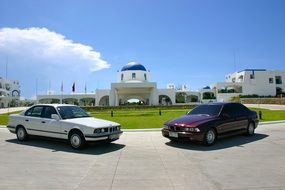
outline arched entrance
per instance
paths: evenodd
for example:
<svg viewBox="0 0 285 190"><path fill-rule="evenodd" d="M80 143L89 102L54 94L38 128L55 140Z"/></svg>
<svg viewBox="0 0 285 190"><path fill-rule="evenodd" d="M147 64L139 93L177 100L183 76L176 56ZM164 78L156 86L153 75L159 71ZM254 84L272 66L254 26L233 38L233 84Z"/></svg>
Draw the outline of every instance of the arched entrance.
<svg viewBox="0 0 285 190"><path fill-rule="evenodd" d="M109 106L109 96L105 95L107 96L104 96L100 99L99 104L99 106Z"/></svg>
<svg viewBox="0 0 285 190"><path fill-rule="evenodd" d="M16 97L20 96L20 92L17 90L13 90L12 92L12 96L15 97Z"/></svg>
<svg viewBox="0 0 285 190"><path fill-rule="evenodd" d="M165 95L159 95L159 105L172 105L172 102L169 96Z"/></svg>
<svg viewBox="0 0 285 190"><path fill-rule="evenodd" d="M216 98L214 93L212 92L204 92L202 95L202 99L207 100L211 99L215 99Z"/></svg>
<svg viewBox="0 0 285 190"><path fill-rule="evenodd" d="M185 103L186 102L186 98L187 94L184 92L177 92L175 96L175 99L176 103Z"/></svg>
<svg viewBox="0 0 285 190"><path fill-rule="evenodd" d="M70 104L79 105L79 103L77 99L73 98L64 98L66 99L62 99L62 103L65 104Z"/></svg>
<svg viewBox="0 0 285 190"><path fill-rule="evenodd" d="M79 105L82 106L94 106L95 104L95 98L81 98L79 101Z"/></svg>
<svg viewBox="0 0 285 190"><path fill-rule="evenodd" d="M199 98L197 95L190 94L192 95L187 95L186 98L186 103L194 102L198 102Z"/></svg>
<svg viewBox="0 0 285 190"><path fill-rule="evenodd" d="M119 105L147 105L149 104L149 100L141 97L139 96L132 96L134 95L130 96L122 97L119 99Z"/></svg>
<svg viewBox="0 0 285 190"><path fill-rule="evenodd" d="M39 103L46 104L59 104L60 102L60 100L58 99L50 98L46 98L44 99L39 99Z"/></svg>

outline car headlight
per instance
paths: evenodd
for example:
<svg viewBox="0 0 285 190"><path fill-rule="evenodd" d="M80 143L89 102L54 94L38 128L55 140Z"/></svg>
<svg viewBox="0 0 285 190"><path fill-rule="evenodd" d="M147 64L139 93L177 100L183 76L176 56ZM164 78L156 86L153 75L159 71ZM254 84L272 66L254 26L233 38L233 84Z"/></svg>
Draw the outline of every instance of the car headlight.
<svg viewBox="0 0 285 190"><path fill-rule="evenodd" d="M97 129L96 130L95 128L94 133L100 133L101 131L101 129L99 128Z"/></svg>
<svg viewBox="0 0 285 190"><path fill-rule="evenodd" d="M163 128L166 129L168 129L169 131L170 127L166 125L165 124Z"/></svg>
<svg viewBox="0 0 285 190"><path fill-rule="evenodd" d="M190 128L186 127L188 128L184 128L184 131L191 132L200 132L199 128Z"/></svg>

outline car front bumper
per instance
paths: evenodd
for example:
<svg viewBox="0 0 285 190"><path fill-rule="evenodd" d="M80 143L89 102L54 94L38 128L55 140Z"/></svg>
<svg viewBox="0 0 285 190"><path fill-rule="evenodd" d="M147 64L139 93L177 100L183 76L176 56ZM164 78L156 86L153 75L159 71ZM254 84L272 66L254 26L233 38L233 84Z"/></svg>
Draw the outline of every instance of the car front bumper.
<svg viewBox="0 0 285 190"><path fill-rule="evenodd" d="M115 140L119 139L120 135L121 136L123 132L122 131L118 131L116 132L105 134L99 135L91 134L85 135L85 140L88 141L93 141L108 140Z"/></svg>
<svg viewBox="0 0 285 190"><path fill-rule="evenodd" d="M204 135L203 133L199 132L192 132L172 131L168 129L163 128L162 131L162 135L167 138L172 139L182 140L199 141L203 141Z"/></svg>
<svg viewBox="0 0 285 190"><path fill-rule="evenodd" d="M7 127L10 132L15 134L16 132L16 127L12 126L10 126L8 125Z"/></svg>

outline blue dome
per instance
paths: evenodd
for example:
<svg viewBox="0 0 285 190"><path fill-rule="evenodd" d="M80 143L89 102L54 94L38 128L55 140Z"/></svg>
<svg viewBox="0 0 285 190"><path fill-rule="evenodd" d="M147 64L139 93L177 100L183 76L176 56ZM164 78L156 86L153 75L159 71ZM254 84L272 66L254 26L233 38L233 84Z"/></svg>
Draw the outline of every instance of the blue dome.
<svg viewBox="0 0 285 190"><path fill-rule="evenodd" d="M129 63L122 68L121 71L136 70L146 71L146 68L142 65L138 63L134 62L131 62Z"/></svg>

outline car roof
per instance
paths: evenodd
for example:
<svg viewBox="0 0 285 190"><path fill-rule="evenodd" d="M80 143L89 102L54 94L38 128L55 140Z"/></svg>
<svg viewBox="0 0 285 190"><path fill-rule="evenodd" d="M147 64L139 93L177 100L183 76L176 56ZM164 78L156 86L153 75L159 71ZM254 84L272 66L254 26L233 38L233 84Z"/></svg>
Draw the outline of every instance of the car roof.
<svg viewBox="0 0 285 190"><path fill-rule="evenodd" d="M201 104L202 105L220 105L233 104L239 104L241 103L233 102L213 102L209 103Z"/></svg>
<svg viewBox="0 0 285 190"><path fill-rule="evenodd" d="M54 107L65 106L76 106L78 105L68 104L36 104L33 106L50 106Z"/></svg>

